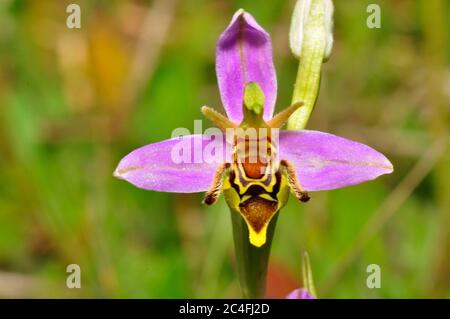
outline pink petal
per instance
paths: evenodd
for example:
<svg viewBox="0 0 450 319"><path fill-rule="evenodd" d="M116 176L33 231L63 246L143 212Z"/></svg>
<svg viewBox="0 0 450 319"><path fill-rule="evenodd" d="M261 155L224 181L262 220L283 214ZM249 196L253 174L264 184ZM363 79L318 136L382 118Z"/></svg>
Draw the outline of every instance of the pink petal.
<svg viewBox="0 0 450 319"><path fill-rule="evenodd" d="M301 131L284 131L280 133L280 138L279 153L280 159L285 159L290 161L296 166L297 176L300 183L306 190L310 191L329 190L357 184L374 179L381 175L393 172L393 167L389 160L382 154L366 145L330 134L314 131L303 130Z"/></svg>
<svg viewBox="0 0 450 319"><path fill-rule="evenodd" d="M242 107L244 87L245 83L253 81L258 83L261 87L265 95L264 116L264 120L269 120L273 114L277 91L277 86L276 75L273 63L271 42L269 34L260 26L250 14L246 13L242 10L238 10L234 15L231 22L227 28L222 34L218 42L216 52L216 70L221 97L229 119L239 124L243 117Z"/></svg>
<svg viewBox="0 0 450 319"><path fill-rule="evenodd" d="M189 135L175 138L152 144L147 145L133 151L122 159L113 175L125 180L140 188L157 191L182 193L201 192L206 191L210 186L215 172L219 165L225 161L229 161L229 147L221 140L211 139L211 137L202 135ZM182 154L179 151L180 142L191 147L191 151L183 153L187 155L182 163L178 156L172 154ZM216 153L204 151L206 146L215 147Z"/></svg>
<svg viewBox="0 0 450 319"><path fill-rule="evenodd" d="M313 295L310 294L307 290L303 288L298 288L300 289L296 289L289 293L289 295L284 299L315 299Z"/></svg>

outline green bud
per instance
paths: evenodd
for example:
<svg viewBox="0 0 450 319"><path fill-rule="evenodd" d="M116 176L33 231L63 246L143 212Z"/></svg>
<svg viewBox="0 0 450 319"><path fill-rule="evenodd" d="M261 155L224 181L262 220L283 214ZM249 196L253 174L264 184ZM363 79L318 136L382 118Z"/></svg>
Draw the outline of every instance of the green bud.
<svg viewBox="0 0 450 319"><path fill-rule="evenodd" d="M315 105L319 91L321 67L323 63L330 55L333 41L332 32L332 24L333 4L331 0L298 0L293 14L290 33L290 44L292 52L296 57L300 58L298 71L293 93L292 104L299 102L303 102L304 106L292 114L288 122L288 129L293 130L300 130L305 128Z"/></svg>
<svg viewBox="0 0 450 319"><path fill-rule="evenodd" d="M244 121L241 123L241 127L265 127L266 125L263 119L263 115L265 98L264 94L260 86L255 82L247 82L244 90L243 107Z"/></svg>
<svg viewBox="0 0 450 319"><path fill-rule="evenodd" d="M246 109L255 113L256 114L262 114L264 106L265 97L263 92L259 85L255 82L248 82L245 87L244 94L244 105Z"/></svg>
<svg viewBox="0 0 450 319"><path fill-rule="evenodd" d="M332 50L333 44L333 13L334 9L332 0L298 0L293 12L289 37L290 45L292 53L299 59L302 55L303 46L312 44L306 38L308 32L308 36L324 43L323 58L324 61L328 60Z"/></svg>

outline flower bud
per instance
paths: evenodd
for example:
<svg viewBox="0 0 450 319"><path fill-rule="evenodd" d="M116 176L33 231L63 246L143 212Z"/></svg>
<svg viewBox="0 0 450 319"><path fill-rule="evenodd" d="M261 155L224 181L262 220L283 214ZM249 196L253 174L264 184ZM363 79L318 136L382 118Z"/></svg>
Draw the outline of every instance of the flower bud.
<svg viewBox="0 0 450 319"><path fill-rule="evenodd" d="M325 62L329 57L331 53L333 44L333 35L332 31L333 27L333 13L334 9L332 0L298 0L295 6L291 22L290 35L290 45L292 53L299 59L301 56L303 47L306 41L305 36L308 32L308 37L314 41L321 40L324 48L323 58Z"/></svg>

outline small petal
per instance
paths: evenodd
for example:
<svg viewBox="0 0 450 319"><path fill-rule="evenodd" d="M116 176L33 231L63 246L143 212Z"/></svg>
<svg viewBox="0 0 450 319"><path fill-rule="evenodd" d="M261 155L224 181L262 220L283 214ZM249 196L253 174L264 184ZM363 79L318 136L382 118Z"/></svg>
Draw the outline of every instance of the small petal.
<svg viewBox="0 0 450 319"><path fill-rule="evenodd" d="M228 116L234 122L239 123L243 118L243 97L245 84L249 82L256 82L262 89L265 95L264 114L264 119L269 120L272 116L276 98L277 88L276 75L273 63L271 42L269 34L259 25L251 15L239 9L234 15L231 22L227 28L222 34L218 42L216 52L216 70L221 97Z"/></svg>
<svg viewBox="0 0 450 319"><path fill-rule="evenodd" d="M309 293L308 292L307 290L303 288L293 290L287 297L286 295L286 299L316 299L314 296Z"/></svg>
<svg viewBox="0 0 450 319"><path fill-rule="evenodd" d="M171 139L156 143L147 145L135 150L123 158L114 172L114 176L125 180L140 188L157 191L182 193L201 192L208 190L212 182L216 169L224 162L230 159L229 153L230 149L223 139L218 139L203 135L189 135Z"/></svg>
<svg viewBox="0 0 450 319"><path fill-rule="evenodd" d="M305 190L310 191L329 190L357 184L374 179L381 175L393 172L393 167L389 160L382 154L366 145L330 134L316 131L303 130L301 131L284 131L280 133L279 152L280 159L286 159L292 162L296 168L298 180Z"/></svg>

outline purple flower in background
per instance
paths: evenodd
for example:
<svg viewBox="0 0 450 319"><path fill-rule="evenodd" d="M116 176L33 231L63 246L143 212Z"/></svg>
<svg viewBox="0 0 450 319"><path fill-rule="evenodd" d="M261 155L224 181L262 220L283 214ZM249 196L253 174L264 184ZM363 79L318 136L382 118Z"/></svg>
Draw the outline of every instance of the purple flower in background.
<svg viewBox="0 0 450 319"><path fill-rule="evenodd" d="M286 299L317 299L316 289L315 289L310 261L308 253L306 251L303 253L302 276L302 288L295 289L286 296Z"/></svg>
<svg viewBox="0 0 450 319"><path fill-rule="evenodd" d="M393 172L393 166L385 156L366 145L330 134L311 130L291 131L281 131L275 140L274 132L283 125L294 111L302 106L300 102L273 116L277 92L277 81L273 63L270 35L247 13L240 9L233 17L231 22L218 41L216 57L216 69L220 93L227 117L207 107L202 107L202 112L223 131L252 128L269 130L268 136L256 135L257 145L264 152L259 152L256 161L249 161L247 155L240 154L239 149L247 150L249 140L235 133L231 139L220 139L205 135L191 135L174 138L145 146L133 151L120 161L114 175L129 182L138 187L149 190L180 193L207 192L204 202L209 205L215 202L221 191L225 194L228 205L245 219L249 232L250 242L258 248L265 243L267 226L272 218L287 201L289 190L301 201L309 200L308 192L334 189L357 184ZM174 160L181 144L190 146L190 152L182 155L184 161ZM217 161L217 155L204 151L212 148L222 151L222 159Z"/></svg>
<svg viewBox="0 0 450 319"><path fill-rule="evenodd" d="M316 299L313 295L309 293L306 289L302 288L298 288L289 293L287 297L286 295L286 299Z"/></svg>

